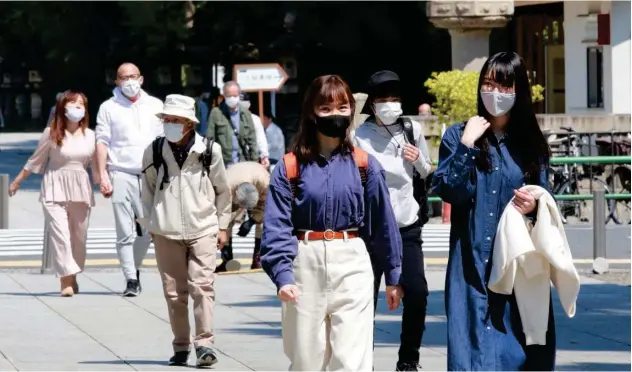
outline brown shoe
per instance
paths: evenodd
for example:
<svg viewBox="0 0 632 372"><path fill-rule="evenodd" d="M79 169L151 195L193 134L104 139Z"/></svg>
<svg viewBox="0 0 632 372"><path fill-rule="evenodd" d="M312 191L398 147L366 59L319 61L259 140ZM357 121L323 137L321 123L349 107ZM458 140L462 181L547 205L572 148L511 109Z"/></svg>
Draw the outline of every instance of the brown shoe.
<svg viewBox="0 0 632 372"><path fill-rule="evenodd" d="M77 278L76 274L72 276L72 287L75 295L79 293L79 288L77 280Z"/></svg>
<svg viewBox="0 0 632 372"><path fill-rule="evenodd" d="M60 277L61 292L61 296L64 297L71 297L74 295L72 275L70 275L66 276Z"/></svg>

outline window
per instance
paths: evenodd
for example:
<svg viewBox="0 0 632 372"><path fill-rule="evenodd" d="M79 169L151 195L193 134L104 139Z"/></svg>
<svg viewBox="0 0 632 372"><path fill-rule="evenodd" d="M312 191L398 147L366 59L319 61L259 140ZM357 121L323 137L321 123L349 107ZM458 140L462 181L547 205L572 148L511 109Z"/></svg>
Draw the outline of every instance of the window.
<svg viewBox="0 0 632 372"><path fill-rule="evenodd" d="M587 108L604 108L603 97L603 53L601 47L587 47Z"/></svg>

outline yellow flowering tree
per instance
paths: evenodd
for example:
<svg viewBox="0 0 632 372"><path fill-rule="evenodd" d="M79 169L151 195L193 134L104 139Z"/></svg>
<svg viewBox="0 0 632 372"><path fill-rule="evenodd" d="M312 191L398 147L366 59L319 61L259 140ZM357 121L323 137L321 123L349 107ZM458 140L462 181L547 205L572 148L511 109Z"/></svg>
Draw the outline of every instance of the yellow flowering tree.
<svg viewBox="0 0 632 372"><path fill-rule="evenodd" d="M435 96L437 102L433 104L433 113L437 118L437 124L445 123L448 126L454 123L466 121L477 113L477 88L479 76L479 72L469 72L458 70L453 70L439 73L433 72L431 76L425 83L431 94ZM532 97L534 103L544 99L543 94L544 88L539 85L532 85Z"/></svg>

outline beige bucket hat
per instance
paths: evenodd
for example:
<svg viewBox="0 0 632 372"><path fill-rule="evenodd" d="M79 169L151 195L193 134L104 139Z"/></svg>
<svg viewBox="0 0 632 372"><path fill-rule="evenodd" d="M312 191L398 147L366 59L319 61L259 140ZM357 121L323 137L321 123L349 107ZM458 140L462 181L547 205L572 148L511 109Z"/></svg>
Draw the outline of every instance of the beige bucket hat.
<svg viewBox="0 0 632 372"><path fill-rule="evenodd" d="M199 121L195 114L195 100L192 98L187 96L176 94L172 94L167 96L165 100L163 109L160 113L156 114L160 119L164 115L171 115L180 117L185 118L199 125Z"/></svg>

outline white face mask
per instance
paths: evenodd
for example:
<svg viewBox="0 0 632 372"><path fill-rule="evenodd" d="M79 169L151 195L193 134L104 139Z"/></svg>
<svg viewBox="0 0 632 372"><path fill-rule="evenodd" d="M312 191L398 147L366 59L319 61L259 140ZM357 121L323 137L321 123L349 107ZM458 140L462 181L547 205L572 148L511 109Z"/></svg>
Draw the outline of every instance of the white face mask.
<svg viewBox="0 0 632 372"><path fill-rule="evenodd" d="M225 101L228 107L232 108L230 109L237 107L237 106L240 102L240 98L237 96L229 96L231 97L226 97Z"/></svg>
<svg viewBox="0 0 632 372"><path fill-rule="evenodd" d="M381 102L379 103L375 103L375 114L380 120L383 124L388 125L393 124L401 116L403 112L401 108L401 102Z"/></svg>
<svg viewBox="0 0 632 372"><path fill-rule="evenodd" d="M137 96L140 92L141 88L141 83L137 80L130 79L121 83L120 88L123 94L129 98L133 98Z"/></svg>
<svg viewBox="0 0 632 372"><path fill-rule="evenodd" d="M515 93L503 93L493 91L495 92L481 92L481 98L484 105L486 109L492 116L497 117L502 116L510 111L513 106L515 102Z"/></svg>
<svg viewBox="0 0 632 372"><path fill-rule="evenodd" d="M183 124L163 123L166 140L170 142L175 143L179 141L183 138L186 133L183 133L184 126Z"/></svg>
<svg viewBox="0 0 632 372"><path fill-rule="evenodd" d="M85 114L85 109L78 108L74 107L66 107L66 110L65 115L67 119L73 122L78 122L80 121L84 118Z"/></svg>

